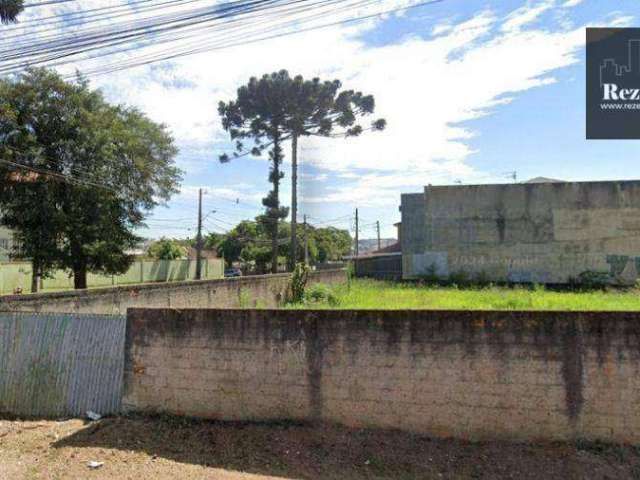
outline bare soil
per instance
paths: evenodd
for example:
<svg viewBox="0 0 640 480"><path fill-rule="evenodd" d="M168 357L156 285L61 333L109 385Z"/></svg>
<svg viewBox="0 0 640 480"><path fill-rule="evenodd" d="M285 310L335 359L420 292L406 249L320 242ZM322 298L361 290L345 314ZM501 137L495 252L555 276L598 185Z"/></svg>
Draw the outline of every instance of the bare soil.
<svg viewBox="0 0 640 480"><path fill-rule="evenodd" d="M316 425L289 423L246 423L203 421L170 417L149 417L134 416L109 418L89 423L77 419L60 421L0 419L0 480L37 479L216 479L227 480L280 478L323 479L562 479L640 479L640 450L635 447L598 444L525 444L494 442L473 443L457 440L436 439L394 431L354 429L332 425ZM104 462L100 468L92 469L86 465L91 461Z"/></svg>

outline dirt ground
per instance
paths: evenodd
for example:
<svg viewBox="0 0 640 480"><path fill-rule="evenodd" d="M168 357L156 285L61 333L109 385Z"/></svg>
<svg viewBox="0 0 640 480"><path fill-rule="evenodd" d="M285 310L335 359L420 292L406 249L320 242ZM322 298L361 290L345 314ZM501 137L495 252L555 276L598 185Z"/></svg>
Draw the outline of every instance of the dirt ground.
<svg viewBox="0 0 640 480"><path fill-rule="evenodd" d="M557 444L535 445L504 443L472 443L454 440L441 440L394 431L373 431L326 425L311 425L287 423L232 423L190 420L168 417L110 417L91 424L81 420L47 421L24 421L0 419L0 480L35 479L217 479L226 480L282 478L325 479L564 479L640 479L640 448L598 444ZM91 461L104 462L101 467L92 470L87 464Z"/></svg>

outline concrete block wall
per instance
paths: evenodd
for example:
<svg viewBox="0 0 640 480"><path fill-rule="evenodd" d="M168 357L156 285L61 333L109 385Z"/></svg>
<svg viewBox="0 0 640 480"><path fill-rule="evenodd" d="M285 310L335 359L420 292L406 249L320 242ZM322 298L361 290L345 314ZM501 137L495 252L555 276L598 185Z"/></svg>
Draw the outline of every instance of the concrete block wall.
<svg viewBox="0 0 640 480"><path fill-rule="evenodd" d="M611 284L632 284L639 278L640 270L640 181L605 181L601 182L572 182L489 185L425 186L422 203L410 195L402 195L403 261L403 274L407 278L434 273L442 277L465 273L471 280L475 277L493 281L553 283L565 283L586 273L606 276Z"/></svg>
<svg viewBox="0 0 640 480"><path fill-rule="evenodd" d="M118 314L125 314L128 308L137 307L165 307L186 308L190 307L209 308L256 307L276 307L284 297L290 278L290 274L276 274L223 279L144 284L107 288L45 293L0 296L0 311ZM311 273L310 283L337 283L346 281L346 270L327 270Z"/></svg>
<svg viewBox="0 0 640 480"><path fill-rule="evenodd" d="M437 436L475 439L558 440L581 439L640 443L640 313L397 311L320 311L131 309L128 314L125 353L124 409L233 420L287 419L336 422L359 427L395 428Z"/></svg>

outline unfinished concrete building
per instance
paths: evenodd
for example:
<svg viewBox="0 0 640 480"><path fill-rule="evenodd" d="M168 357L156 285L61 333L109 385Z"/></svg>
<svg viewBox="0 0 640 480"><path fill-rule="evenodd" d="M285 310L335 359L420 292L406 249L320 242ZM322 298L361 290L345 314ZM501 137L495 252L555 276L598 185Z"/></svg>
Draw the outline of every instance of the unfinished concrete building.
<svg viewBox="0 0 640 480"><path fill-rule="evenodd" d="M559 182L550 180L546 182L487 185L426 186L423 193L405 194L401 196L403 278L436 275L441 278L454 277L492 281L560 283L597 278L619 284L632 284L637 280L640 269L640 181Z"/></svg>

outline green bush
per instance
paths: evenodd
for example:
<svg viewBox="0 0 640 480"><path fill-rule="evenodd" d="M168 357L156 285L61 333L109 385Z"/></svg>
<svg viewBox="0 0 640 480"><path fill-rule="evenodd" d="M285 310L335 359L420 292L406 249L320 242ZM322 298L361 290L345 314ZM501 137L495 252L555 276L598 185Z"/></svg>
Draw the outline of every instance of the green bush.
<svg viewBox="0 0 640 480"><path fill-rule="evenodd" d="M306 290L304 297L305 304L321 304L325 303L332 306L337 306L339 303L339 299L330 287L325 284L318 283L313 285Z"/></svg>
<svg viewBox="0 0 640 480"><path fill-rule="evenodd" d="M569 280L569 286L578 290L582 289L589 290L602 289L609 284L610 276L608 272L587 270L580 273L577 278L572 276Z"/></svg>
<svg viewBox="0 0 640 480"><path fill-rule="evenodd" d="M432 263L426 270L425 273L418 276L418 280L422 283L423 282L429 285L442 283L440 279L437 274L437 269L436 265Z"/></svg>
<svg viewBox="0 0 640 480"><path fill-rule="evenodd" d="M307 285L310 272L309 266L304 263L297 263L293 271L290 282L287 302L292 303L299 303L303 301L305 294L305 290Z"/></svg>

